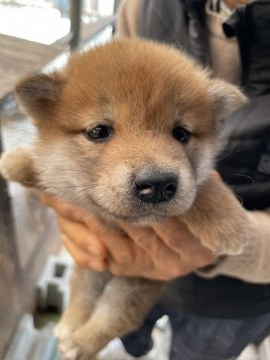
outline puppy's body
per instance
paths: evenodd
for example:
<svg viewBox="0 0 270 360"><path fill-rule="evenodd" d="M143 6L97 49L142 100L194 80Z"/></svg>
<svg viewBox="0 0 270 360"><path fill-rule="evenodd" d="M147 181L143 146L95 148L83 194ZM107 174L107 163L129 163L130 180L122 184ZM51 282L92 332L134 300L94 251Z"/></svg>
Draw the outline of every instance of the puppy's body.
<svg viewBox="0 0 270 360"><path fill-rule="evenodd" d="M63 71L49 75L36 75L19 83L16 90L22 104L38 128L38 138L32 149L17 149L4 155L0 163L0 170L6 179L18 181L27 186L34 186L50 194L77 205L85 207L113 225L118 220L136 223L143 226L170 216L180 217L194 234L200 238L205 246L220 254L235 254L242 250L245 234L246 219L242 210L228 189L209 177L218 149L217 133L219 120L227 116L245 101L244 96L234 87L221 81L210 79L209 74L198 67L178 51L168 47L141 40L118 40L87 53L74 55ZM77 270L73 282L71 303L57 328L61 351L65 360L89 360L114 337L123 335L139 326L146 314L158 300L163 283L134 278L114 277L108 274ZM234 216L227 217L233 212Z"/></svg>

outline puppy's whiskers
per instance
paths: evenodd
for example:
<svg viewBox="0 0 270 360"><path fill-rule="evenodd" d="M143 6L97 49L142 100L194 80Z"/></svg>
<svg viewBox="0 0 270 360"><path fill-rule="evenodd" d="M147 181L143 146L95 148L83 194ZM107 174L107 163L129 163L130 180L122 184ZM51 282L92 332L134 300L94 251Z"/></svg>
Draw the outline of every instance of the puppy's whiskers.
<svg viewBox="0 0 270 360"><path fill-rule="evenodd" d="M51 186L51 185L47 187L47 189L54 188L63 189L78 188L85 188L83 189L88 188L93 186L88 184L86 185L79 185L63 186Z"/></svg>
<svg viewBox="0 0 270 360"><path fill-rule="evenodd" d="M62 171L66 171L79 172L87 174L93 175L97 177L101 177L101 175L97 174L97 173L84 170L80 169L76 169L64 168L53 168L53 170Z"/></svg>
<svg viewBox="0 0 270 360"><path fill-rule="evenodd" d="M229 176L242 177L247 179L250 180L250 184L253 185L254 185L255 181L254 180L251 176L243 174L226 173L223 173L219 172L219 174L221 177L224 176ZM210 178L208 177L210 176L202 176L204 177L199 177L198 176L197 181L202 182L200 181L205 181Z"/></svg>
<svg viewBox="0 0 270 360"><path fill-rule="evenodd" d="M119 152L119 153L125 164L128 169L130 169L130 166L122 151L119 146L115 146Z"/></svg>
<svg viewBox="0 0 270 360"><path fill-rule="evenodd" d="M226 173L225 173L220 173L221 176L229 176L242 177L247 179L250 180L251 185L254 185L255 183L254 179L251 176L243 174Z"/></svg>
<svg viewBox="0 0 270 360"><path fill-rule="evenodd" d="M110 174L110 172L106 169L102 167L99 163L97 163L92 159L88 159L86 160L90 160L91 163L102 170L108 174Z"/></svg>

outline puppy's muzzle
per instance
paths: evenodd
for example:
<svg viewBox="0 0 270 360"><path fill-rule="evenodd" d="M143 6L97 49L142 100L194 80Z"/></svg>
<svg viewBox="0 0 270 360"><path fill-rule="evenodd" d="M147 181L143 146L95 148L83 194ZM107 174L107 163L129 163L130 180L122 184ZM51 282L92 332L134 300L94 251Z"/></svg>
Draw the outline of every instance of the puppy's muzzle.
<svg viewBox="0 0 270 360"><path fill-rule="evenodd" d="M177 190L178 184L178 179L176 175L172 171L166 172L154 172L151 170L145 169L136 175L135 180L135 196L143 202L148 203L155 204L163 202L167 202L171 200L175 195Z"/></svg>

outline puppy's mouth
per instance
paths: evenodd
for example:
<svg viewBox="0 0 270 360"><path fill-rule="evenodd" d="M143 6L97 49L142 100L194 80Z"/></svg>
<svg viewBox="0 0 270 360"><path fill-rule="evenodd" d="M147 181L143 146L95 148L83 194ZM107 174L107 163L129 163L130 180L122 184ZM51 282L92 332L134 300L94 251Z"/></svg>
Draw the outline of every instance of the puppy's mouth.
<svg viewBox="0 0 270 360"><path fill-rule="evenodd" d="M113 212L107 208L106 207L106 206L100 204L96 201L92 199L91 199L94 206L107 217L109 217L117 221L118 220L133 223L147 224L155 222L160 222L166 218L175 215L164 211L163 212L159 210L151 208L152 209L138 209L134 210L134 213L130 213L128 214Z"/></svg>
<svg viewBox="0 0 270 360"><path fill-rule="evenodd" d="M121 214L108 214L111 216L116 220L119 220L130 223L145 225L153 223L157 223L161 222L170 215L166 214L163 214L155 212L148 212L150 213L132 214L127 215Z"/></svg>
<svg viewBox="0 0 270 360"><path fill-rule="evenodd" d="M117 214L117 215L113 217L126 222L141 224L148 224L153 223L160 222L170 215L166 214L162 214L158 213L151 212L153 213L145 213L138 215L123 215Z"/></svg>

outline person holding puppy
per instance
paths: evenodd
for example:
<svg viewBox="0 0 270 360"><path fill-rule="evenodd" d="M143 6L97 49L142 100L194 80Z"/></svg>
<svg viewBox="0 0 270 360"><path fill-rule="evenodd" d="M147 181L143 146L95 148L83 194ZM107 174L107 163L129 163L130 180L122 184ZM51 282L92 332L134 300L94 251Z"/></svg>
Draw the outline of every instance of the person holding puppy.
<svg viewBox="0 0 270 360"><path fill-rule="evenodd" d="M117 235L91 214L86 213L84 209L76 208L52 198L44 197L44 202L55 209L58 214L58 223L63 235L63 242L79 266L99 271L108 270L116 275L136 276L169 281L165 297L165 305L156 307L140 331L123 339L126 349L135 356L143 355L151 346L149 336L156 319L166 312L170 317L173 333L171 360L222 360L235 358L249 342L260 343L270 332L270 269L269 265L270 251L270 211L270 154L269 137L270 125L267 121L270 104L270 22L270 2L239 0L197 0L193 1L179 0L164 1L160 0L127 0L122 4L118 24L118 33L122 36L140 36L176 45L196 59L204 66L210 67L215 75L242 86L251 102L234 115L233 121L224 124L224 130L229 140L226 150L217 165L218 174L214 171L212 175L216 182L225 181L232 187L246 209L253 233L242 254L218 258L202 246L200 240L194 237L183 224L174 219L167 219L163 224L153 224L151 228L141 228L121 223L126 235Z"/></svg>

